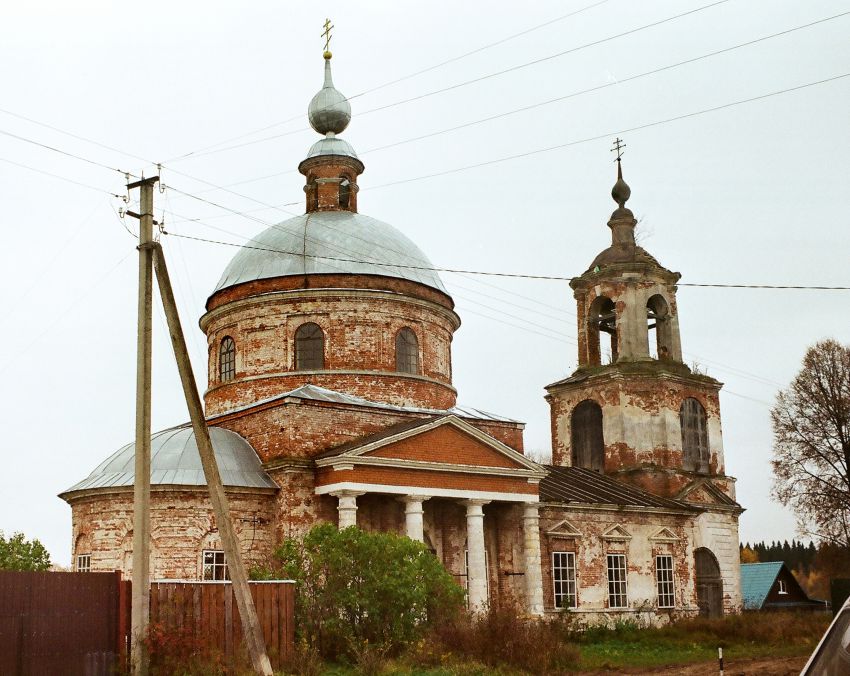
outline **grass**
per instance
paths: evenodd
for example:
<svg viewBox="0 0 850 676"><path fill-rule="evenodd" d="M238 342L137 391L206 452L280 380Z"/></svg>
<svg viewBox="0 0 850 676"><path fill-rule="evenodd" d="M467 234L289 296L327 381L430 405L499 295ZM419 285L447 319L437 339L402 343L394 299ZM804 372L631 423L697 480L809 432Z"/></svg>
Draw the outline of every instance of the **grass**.
<svg viewBox="0 0 850 676"><path fill-rule="evenodd" d="M727 666L744 659L804 656L813 650L829 622L829 618L823 614L755 613L715 620L695 619L683 620L661 628L642 628L631 622L621 622L614 629L596 628L580 631L567 623L557 623L549 628L504 614L488 621L447 628L428 637L425 651L421 645L394 659L370 663L366 669L353 666L326 666L322 673L328 676L485 676L518 676L522 674L578 674L582 672L604 670L650 669L713 661L717 659L717 647L723 647ZM543 655L557 648L560 644L561 656L553 660Z"/></svg>

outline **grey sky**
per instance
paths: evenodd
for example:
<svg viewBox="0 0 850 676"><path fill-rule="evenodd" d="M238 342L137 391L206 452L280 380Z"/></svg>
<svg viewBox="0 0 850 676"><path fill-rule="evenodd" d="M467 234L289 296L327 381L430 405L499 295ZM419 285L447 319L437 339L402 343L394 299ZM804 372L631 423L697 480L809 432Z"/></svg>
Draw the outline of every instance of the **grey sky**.
<svg viewBox="0 0 850 676"><path fill-rule="evenodd" d="M610 190L615 178L610 142L618 132L850 72L850 15L633 81L630 77L850 10L847 1L793 2L731 0L685 17L456 89L370 113L366 111L591 43L710 3L706 1L587 1L522 3L465 2L179 3L40 2L6 3L0 16L0 181L3 217L0 417L4 438L0 479L0 529L42 539L58 563L69 563L71 510L56 496L134 436L136 245L115 214L119 199L10 164L9 160L110 192L124 193L122 175L12 138L13 133L128 172L156 171L135 156L164 163L163 182L271 224L303 211L302 178L295 169L317 135L307 128L305 107L322 82L321 23L330 15L336 27L332 47L335 85L352 99L353 121L344 135L365 161L360 211L399 227L440 267L564 276L579 275L609 240ZM849 285L846 198L850 167L850 77L623 134L628 145L623 164L644 247L686 282ZM727 470L738 479L742 540L791 538L794 517L770 501L770 434L768 410L778 387L788 385L807 346L826 336L850 342L850 292L682 289L678 296L685 357L727 384L721 397ZM549 451L549 425L543 387L575 369L575 303L567 283L443 275L464 322L454 341L454 379L460 402L527 421L526 448ZM164 237L197 375L205 383L204 342L196 320L235 248ZM168 190L156 196L157 208L205 221L201 224L165 214L169 232L241 242L267 226ZM154 358L154 428L159 429L187 419L161 313L156 312ZM381 151L373 149L608 83L611 87ZM593 4L590 9L391 86L366 91ZM267 130L221 146L268 139L222 152L171 159L271 125ZM380 186L553 146L559 149L420 180ZM121 150L117 153L14 117L12 112ZM255 202L199 183L230 184L276 174L230 188Z"/></svg>

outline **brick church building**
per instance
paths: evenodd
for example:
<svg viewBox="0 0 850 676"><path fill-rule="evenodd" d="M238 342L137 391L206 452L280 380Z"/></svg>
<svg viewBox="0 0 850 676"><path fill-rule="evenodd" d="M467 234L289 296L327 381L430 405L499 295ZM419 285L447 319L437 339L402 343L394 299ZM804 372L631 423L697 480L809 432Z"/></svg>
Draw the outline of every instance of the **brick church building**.
<svg viewBox="0 0 850 676"><path fill-rule="evenodd" d="M620 169L612 195L618 206L608 221L613 240L571 284L578 312L579 368L569 377L546 386L551 411L552 465L540 465L523 455L523 422L458 405L452 381L452 336L461 324L452 299L426 256L399 229L359 213L358 179L365 166L342 134L351 119L350 103L332 84L330 52L325 52L324 85L309 104L309 121L320 137L297 167L305 177L306 213L265 230L234 256L207 302L200 324L209 346L206 416L242 551L248 565L263 563L283 538L302 534L319 521L399 533L425 543L463 587L474 610L513 602L534 616L569 608L589 622L632 616L658 622L672 615L739 611L738 517L733 478L725 475L717 380L691 371L682 361L676 295L678 277L635 243L633 214L625 205L631 194ZM187 424L152 435L152 574L154 578L223 579L226 565L191 426ZM74 563L78 570L121 570L129 576L132 565L133 443L104 460L90 475L60 495L72 506Z"/></svg>

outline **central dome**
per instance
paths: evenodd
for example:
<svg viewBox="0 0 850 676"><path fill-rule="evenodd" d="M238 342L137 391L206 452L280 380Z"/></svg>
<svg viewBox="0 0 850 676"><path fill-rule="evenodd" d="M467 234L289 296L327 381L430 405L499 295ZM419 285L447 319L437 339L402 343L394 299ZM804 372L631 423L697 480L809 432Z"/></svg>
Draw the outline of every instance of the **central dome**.
<svg viewBox="0 0 850 676"><path fill-rule="evenodd" d="M271 227L252 239L249 245L239 251L227 266L213 293L240 284L262 279L310 274L347 274L372 275L397 278L419 283L448 294L431 262L411 240L391 225L358 213L347 211L318 211L295 217Z"/></svg>

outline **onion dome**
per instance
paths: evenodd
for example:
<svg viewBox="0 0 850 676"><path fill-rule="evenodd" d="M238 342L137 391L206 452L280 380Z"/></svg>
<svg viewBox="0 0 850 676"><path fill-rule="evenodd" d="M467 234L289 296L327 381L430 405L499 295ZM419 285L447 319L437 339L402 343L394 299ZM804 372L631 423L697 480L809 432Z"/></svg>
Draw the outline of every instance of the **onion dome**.
<svg viewBox="0 0 850 676"><path fill-rule="evenodd" d="M334 135L343 132L351 121L351 107L346 97L336 89L333 83L331 69L330 52L325 52L324 56L325 60L324 83L322 88L312 99L308 107L308 119L313 129L320 134L327 135Z"/></svg>
<svg viewBox="0 0 850 676"><path fill-rule="evenodd" d="M207 486L193 429L189 424L154 433L151 439L151 485ZM218 427L210 427L209 431L214 452L223 484L227 487L268 488L278 488L263 469L260 460L252 446L237 433ZM62 493L61 498L78 491L100 489L132 488L134 484L135 442L122 447L93 470L89 476Z"/></svg>

